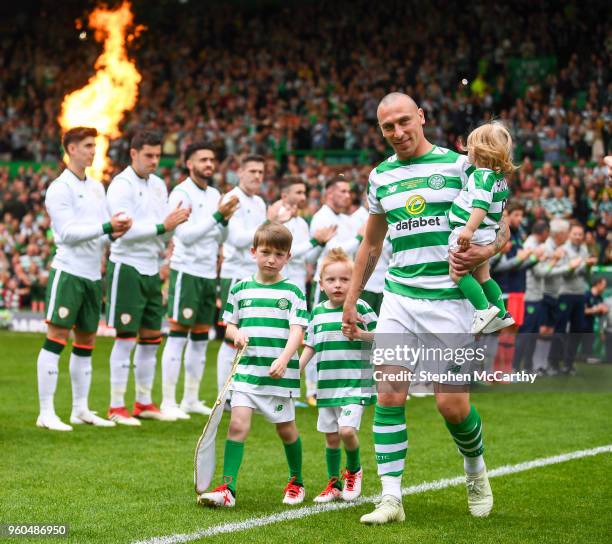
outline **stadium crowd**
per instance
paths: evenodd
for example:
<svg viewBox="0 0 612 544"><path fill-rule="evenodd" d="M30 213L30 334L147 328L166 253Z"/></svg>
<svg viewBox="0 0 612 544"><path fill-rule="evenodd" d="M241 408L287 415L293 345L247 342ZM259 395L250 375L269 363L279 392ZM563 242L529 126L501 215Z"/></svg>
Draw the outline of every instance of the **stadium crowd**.
<svg viewBox="0 0 612 544"><path fill-rule="evenodd" d="M353 185L353 212L360 206L370 168L388 152L376 126L376 106L383 93L399 87L416 98L427 114L426 136L436 144L456 149L470 129L493 116L503 121L514 136L519 167L511 182L512 198L523 206L523 215L502 262L538 254L521 246L535 225L559 219L573 219L585 227L583 247L598 265L612 264L612 194L603 157L611 152L612 116L610 112L612 33L597 16L598 9L583 10L573 1L551 13L549 2L469 3L449 15L449 7L442 2L382 3L373 13L369 2L344 3L271 6L265 17L228 6L161 3L157 9L145 9L144 3L135 3L136 20L149 28L133 42L131 51L143 76L137 107L124 118L122 132L129 135L139 128L156 128L164 131L163 155L177 158L175 166L161 170L169 189L186 176L179 157L189 143L202 137L216 143L220 165L215 182L223 193L236 185L240 153L260 153L268 159L262 195L269 204L278 198L278 183L285 174L302 175L310 189L306 219L322 206L324 181L341 168ZM57 167L22 168L12 176L7 168L0 168L1 219L0 224L0 306L42 310L48 265L53 251L52 235L43 204L47 185L60 173L60 130L56 121L64 94L86 83L100 44L59 22L67 16L49 5L44 17L38 17L28 33L21 32L31 22L25 18L2 36L3 50L7 52L0 61L0 160L28 160L57 163ZM294 152L324 150L367 150L367 160L334 167L313 156L298 157ZM112 175L127 165L128 138L119 138L111 143ZM482 25L489 14L495 14L495 26ZM45 25L46 32L37 32L36 25ZM508 294L518 287L506 284ZM165 47L156 47L162 35Z"/></svg>

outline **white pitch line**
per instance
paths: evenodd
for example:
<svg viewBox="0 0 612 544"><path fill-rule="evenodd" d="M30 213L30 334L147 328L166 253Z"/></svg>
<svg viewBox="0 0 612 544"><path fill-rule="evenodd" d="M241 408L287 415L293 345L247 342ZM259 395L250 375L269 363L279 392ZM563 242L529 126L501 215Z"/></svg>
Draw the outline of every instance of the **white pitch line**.
<svg viewBox="0 0 612 544"><path fill-rule="evenodd" d="M335 502L316 505L287 510L271 515L247 519L243 521L220 524L190 533L156 537L149 539L135 542L132 544L178 544L221 534L237 532L285 521L293 520L330 511L347 509L366 503L374 503L380 496L376 496L362 497L355 501L349 502ZM591 456L595 456L604 453L612 453L612 444L585 450L581 450L511 465L505 465L488 471L489 477L498 477ZM412 495L459 485L465 483L465 476L426 482L402 489L402 495Z"/></svg>

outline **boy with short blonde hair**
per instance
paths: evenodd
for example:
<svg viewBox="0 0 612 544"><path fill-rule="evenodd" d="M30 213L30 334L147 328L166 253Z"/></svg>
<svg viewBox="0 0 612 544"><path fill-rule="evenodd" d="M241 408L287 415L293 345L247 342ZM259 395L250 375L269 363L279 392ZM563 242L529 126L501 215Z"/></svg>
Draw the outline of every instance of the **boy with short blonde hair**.
<svg viewBox="0 0 612 544"><path fill-rule="evenodd" d="M257 264L257 273L237 283L230 291L223 320L228 324L226 334L240 349L248 340L248 346L238 365L232 384L231 417L224 454L223 483L199 498L204 505L231 507L235 505L237 475L243 457L244 443L250 430L253 411L257 409L270 422L275 424L279 435L284 444L290 475L289 483L285 486L283 503L292 505L303 502L305 495L302 476L302 448L295 421L294 398L299 397L300 389L299 362L296 353L303 339L303 331L308 324L305 296L297 285L281 276L281 271L289 259L292 236L286 227L271 222L259 227L255 234L251 252Z"/></svg>
<svg viewBox="0 0 612 544"><path fill-rule="evenodd" d="M360 460L358 432L364 407L372 403L374 399L372 368L365 350L364 341L371 342L378 317L367 303L359 299L356 306L363 329L358 328L354 340L350 340L342 334L342 312L351 279L353 263L342 248L333 248L322 260L320 268L320 285L329 299L314 306L307 331L304 350L299 360L302 370L314 356L317 370L317 404L319 412L317 430L326 434L326 458L328 473L328 485L313 501L320 503L328 502L341 498L346 501L356 500L361 493L362 470ZM340 480L341 453L340 442L344 443L347 459L346 468L343 472L344 488Z"/></svg>

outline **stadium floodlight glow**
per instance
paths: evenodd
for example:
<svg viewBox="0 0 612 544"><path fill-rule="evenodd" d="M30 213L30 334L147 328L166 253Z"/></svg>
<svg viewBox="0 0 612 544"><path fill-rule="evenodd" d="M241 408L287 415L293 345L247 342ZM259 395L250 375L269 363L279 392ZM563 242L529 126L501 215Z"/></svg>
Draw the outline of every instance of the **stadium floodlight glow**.
<svg viewBox="0 0 612 544"><path fill-rule="evenodd" d="M58 121L63 131L79 126L95 127L99 134L96 140L96 155L89 173L100 180L108 163L107 153L110 139L120 137L119 124L125 113L135 107L138 96L138 86L142 78L135 65L127 56L126 44L131 42L145 27L134 26L131 4L125 0L119 7L113 10L99 7L90 14L88 24L95 31L94 39L104 42L103 51L93 64L96 71L85 86L65 96ZM78 37L82 40L87 39L87 31L81 31ZM80 28L79 21L76 28Z"/></svg>

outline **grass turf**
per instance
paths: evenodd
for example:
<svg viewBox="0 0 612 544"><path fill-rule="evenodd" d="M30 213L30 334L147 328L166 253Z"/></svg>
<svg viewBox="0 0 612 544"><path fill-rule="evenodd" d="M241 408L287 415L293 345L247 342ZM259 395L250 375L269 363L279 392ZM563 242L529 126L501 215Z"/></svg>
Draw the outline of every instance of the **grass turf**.
<svg viewBox="0 0 612 544"><path fill-rule="evenodd" d="M54 433L37 429L36 358L43 335L0 333L2 370L0 374L1 404L0 523L69 523L70 537L44 541L121 543L162 535L189 533L216 524L243 520L285 510L280 503L288 472L282 446L272 426L256 415L238 481L237 508L229 511L207 510L196 507L192 479L193 450L205 419L194 415L190 421L172 423L146 422L139 428L99 429L79 426L71 433ZM279 542L298 537L302 542L395 542L609 542L612 526L610 511L612 455L606 454L492 479L496 502L492 517L480 521L468 515L463 486L405 497L406 524L374 528L360 526L357 518L372 507L367 505L233 534L215 536L214 542ZM491 388L474 394L474 401L483 418L487 465L494 467L611 443L612 396L605 392L571 392L515 393L505 387L491 393ZM407 405L409 444L404 486L462 474L461 461L431 398L409 400ZM316 432L316 409L297 409L297 421L304 445L304 474L307 493L306 506L323 487L326 479L323 436ZM108 358L113 340L100 337L94 356L94 371L90 407L104 414L108 401ZM365 495L379 493L370 429L373 411L370 407L363 418L361 436ZM69 350L61 358L56 407L58 413L66 422L70 413ZM212 342L201 396L210 403L216 392L215 364L218 343ZM594 373L598 381L611 379L612 368L583 366L578 371L583 374ZM219 431L218 458L220 464L227 420L226 416ZM159 369L153 399L160 399ZM128 402L133 401L133 381L129 381ZM41 540L21 538L20 542Z"/></svg>

